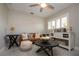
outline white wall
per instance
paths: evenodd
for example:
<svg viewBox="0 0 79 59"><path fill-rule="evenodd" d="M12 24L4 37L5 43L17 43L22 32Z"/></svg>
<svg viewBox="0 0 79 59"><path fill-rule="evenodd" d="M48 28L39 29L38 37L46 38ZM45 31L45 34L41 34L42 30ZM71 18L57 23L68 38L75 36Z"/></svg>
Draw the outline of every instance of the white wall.
<svg viewBox="0 0 79 59"><path fill-rule="evenodd" d="M49 17L46 22L46 32L48 32L47 26L47 22L52 18L58 17L64 14L69 13L69 23L71 24L73 31L74 32L76 36L75 40L75 44L78 48L79 46L79 25L78 27L79 23L79 4L76 4L72 5L70 7L66 8L63 10L62 10L59 12Z"/></svg>
<svg viewBox="0 0 79 59"><path fill-rule="evenodd" d="M74 32L75 32L76 37L75 42L76 46L78 46L79 48L79 4L74 5L72 8L71 6L70 15L69 19L70 17L70 22Z"/></svg>
<svg viewBox="0 0 79 59"><path fill-rule="evenodd" d="M30 15L26 15L28 14L22 13L17 11L9 10L8 9L6 5L7 4L0 4L0 49L4 48L5 44L4 36L8 33L12 33L10 31L10 27L14 26L15 28L15 33L18 33L16 34L24 32L28 33L33 32L40 33L44 33L44 28L45 24L44 23L44 19L36 16Z"/></svg>
<svg viewBox="0 0 79 59"><path fill-rule="evenodd" d="M7 20L7 8L5 4L0 4L0 49L4 47L5 43L4 42L4 37L6 33Z"/></svg>
<svg viewBox="0 0 79 59"><path fill-rule="evenodd" d="M8 28L7 33L11 33L10 29L12 26L15 27L15 33L23 33L21 32L32 33L30 32L34 33L33 32L39 33L43 33L44 31L44 19L33 15L28 14L30 15L17 11L13 10L9 10L8 17Z"/></svg>

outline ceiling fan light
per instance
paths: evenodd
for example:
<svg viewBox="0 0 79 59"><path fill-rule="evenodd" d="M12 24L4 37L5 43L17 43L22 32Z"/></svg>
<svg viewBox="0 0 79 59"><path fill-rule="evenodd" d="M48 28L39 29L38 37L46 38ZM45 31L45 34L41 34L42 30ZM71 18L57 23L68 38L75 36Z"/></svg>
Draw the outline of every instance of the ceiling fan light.
<svg viewBox="0 0 79 59"><path fill-rule="evenodd" d="M46 3L42 3L40 4L42 8L43 8L47 7Z"/></svg>

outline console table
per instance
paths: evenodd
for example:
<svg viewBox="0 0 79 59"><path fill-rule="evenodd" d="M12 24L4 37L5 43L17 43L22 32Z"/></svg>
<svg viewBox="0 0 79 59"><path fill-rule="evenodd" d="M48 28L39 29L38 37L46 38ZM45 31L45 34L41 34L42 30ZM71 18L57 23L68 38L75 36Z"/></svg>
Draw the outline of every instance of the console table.
<svg viewBox="0 0 79 59"><path fill-rule="evenodd" d="M6 34L5 39L9 39L10 43L9 41L9 45L8 49L10 49L15 43L17 47L18 46L19 46L17 42L17 39L19 35L15 34L11 35L13 34L9 35L7 35Z"/></svg>
<svg viewBox="0 0 79 59"><path fill-rule="evenodd" d="M56 32L58 33L53 33L53 37L52 35L51 38L57 41L62 41L60 42L59 42L59 46L66 49L70 51L73 49L74 49L75 45L75 36L73 32L69 32L65 33L67 32L63 33L65 32L60 33ZM65 43L66 44L61 44L61 43Z"/></svg>

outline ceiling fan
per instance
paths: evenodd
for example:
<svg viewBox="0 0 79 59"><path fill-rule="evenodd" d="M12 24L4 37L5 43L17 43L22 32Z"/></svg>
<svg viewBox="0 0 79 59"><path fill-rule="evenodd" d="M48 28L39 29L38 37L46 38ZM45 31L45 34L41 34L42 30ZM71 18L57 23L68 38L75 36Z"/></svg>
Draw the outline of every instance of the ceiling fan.
<svg viewBox="0 0 79 59"><path fill-rule="evenodd" d="M53 6L46 3L38 3L40 4L34 4L29 6L31 7L40 6L41 8L40 7L40 12L42 12L44 8L49 7L47 8L54 9L54 7Z"/></svg>

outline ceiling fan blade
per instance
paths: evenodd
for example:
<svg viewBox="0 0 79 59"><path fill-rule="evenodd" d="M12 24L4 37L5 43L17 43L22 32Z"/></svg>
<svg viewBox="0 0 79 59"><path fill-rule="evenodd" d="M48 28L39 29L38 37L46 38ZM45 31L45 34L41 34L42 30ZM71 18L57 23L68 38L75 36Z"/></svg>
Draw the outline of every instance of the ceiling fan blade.
<svg viewBox="0 0 79 59"><path fill-rule="evenodd" d="M48 8L54 9L54 7L50 5L48 5Z"/></svg>
<svg viewBox="0 0 79 59"><path fill-rule="evenodd" d="M40 8L40 12L44 11L43 10L43 8Z"/></svg>
<svg viewBox="0 0 79 59"><path fill-rule="evenodd" d="M39 5L37 4L32 4L34 5L30 5L30 7L37 6Z"/></svg>

